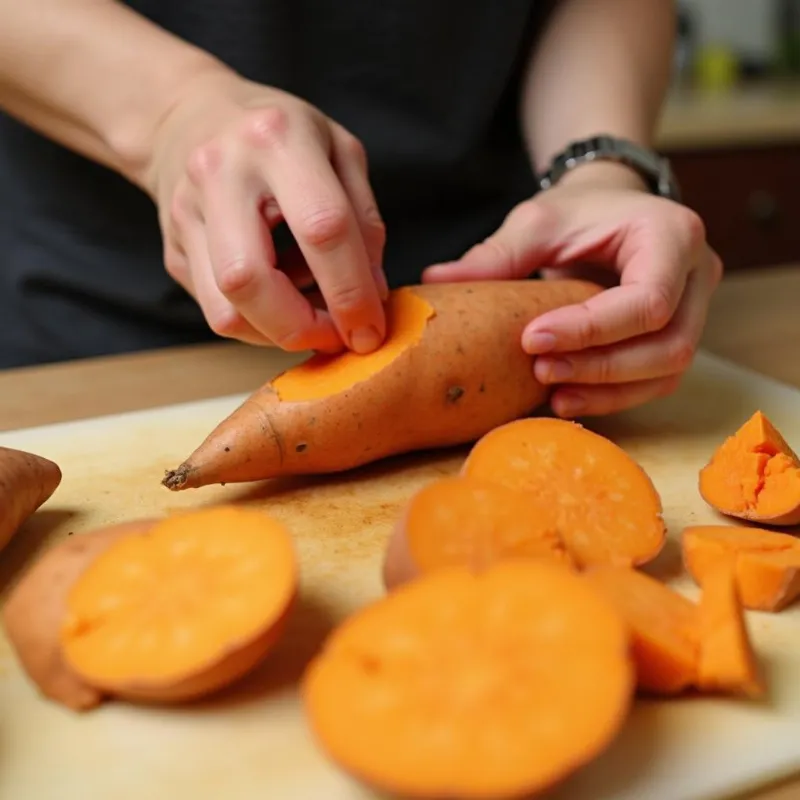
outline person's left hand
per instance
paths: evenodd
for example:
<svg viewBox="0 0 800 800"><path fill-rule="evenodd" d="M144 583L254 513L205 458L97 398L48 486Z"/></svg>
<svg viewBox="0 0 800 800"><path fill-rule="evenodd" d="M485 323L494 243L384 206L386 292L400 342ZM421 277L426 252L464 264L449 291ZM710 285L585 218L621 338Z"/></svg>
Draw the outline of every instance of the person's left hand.
<svg viewBox="0 0 800 800"><path fill-rule="evenodd" d="M541 269L545 277L585 277L610 287L584 303L553 310L533 320L523 332L522 347L535 358L534 371L539 381L555 385L550 402L555 414L564 417L605 414L633 407L673 392L692 361L705 324L709 302L722 276L722 261L706 242L704 225L696 213L677 203L649 194L638 177L626 167L608 162L578 167L555 186L516 206L495 234L472 248L457 261L430 266L423 276L424 282L524 278Z"/></svg>

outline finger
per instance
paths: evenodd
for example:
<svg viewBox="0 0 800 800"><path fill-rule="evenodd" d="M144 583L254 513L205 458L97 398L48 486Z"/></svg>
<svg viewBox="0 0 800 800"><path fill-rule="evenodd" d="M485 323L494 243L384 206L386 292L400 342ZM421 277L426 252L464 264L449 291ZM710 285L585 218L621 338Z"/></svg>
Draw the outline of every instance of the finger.
<svg viewBox="0 0 800 800"><path fill-rule="evenodd" d="M376 349L385 337L385 315L363 238L353 208L327 156L312 133L296 129L295 136L290 140L283 137L280 145L266 149L264 178L272 189L285 218L326 300L328 310L345 343L354 351L364 353Z"/></svg>
<svg viewBox="0 0 800 800"><path fill-rule="evenodd" d="M558 388L553 394L550 401L551 407L555 414L566 419L584 416L600 416L618 412L639 406L654 399L672 394L678 387L681 379L680 374L665 378L610 385L577 385L566 388Z"/></svg>
<svg viewBox="0 0 800 800"><path fill-rule="evenodd" d="M423 273L423 282L475 280L497 280L518 279L527 277L553 259L552 241L558 239L557 230L558 221L553 211L534 201L528 201L517 206L511 211L496 232L471 248L459 260L429 266Z"/></svg>
<svg viewBox="0 0 800 800"><path fill-rule="evenodd" d="M258 332L284 350L297 351L309 349L330 352L341 350L342 342L328 314L313 308L293 284L291 278L277 269L273 242L263 214L264 203L258 192L265 186L244 179L246 165L240 161L230 161L227 166L211 171L204 178L201 189L210 263L210 272L219 293L226 301L227 314L232 307Z"/></svg>
<svg viewBox="0 0 800 800"><path fill-rule="evenodd" d="M714 288L709 271L696 269L689 275L684 295L670 324L661 331L617 344L558 356L541 356L536 359L534 370L537 379L545 384L564 383L597 384L622 383L654 379L682 373L691 365L705 324L709 301Z"/></svg>
<svg viewBox="0 0 800 800"><path fill-rule="evenodd" d="M334 130L332 141L332 164L351 203L364 243L372 272L381 299L386 300L388 296L388 284L383 268L383 255L386 238L385 226L369 181L366 151L360 141L343 129L336 126Z"/></svg>
<svg viewBox="0 0 800 800"><path fill-rule="evenodd" d="M263 333L257 330L246 320L220 291L215 280L202 223L198 222L185 230L184 245L190 265L192 293L201 308L210 327L217 335L261 346L269 346L273 344Z"/></svg>
<svg viewBox="0 0 800 800"><path fill-rule="evenodd" d="M528 325L523 334L523 348L530 354L577 351L610 344L660 330L669 323L683 294L692 259L695 242L679 236L674 224L662 223L624 233L628 238L618 249L618 269L621 275L620 285L603 291L583 303L570 305L545 313Z"/></svg>

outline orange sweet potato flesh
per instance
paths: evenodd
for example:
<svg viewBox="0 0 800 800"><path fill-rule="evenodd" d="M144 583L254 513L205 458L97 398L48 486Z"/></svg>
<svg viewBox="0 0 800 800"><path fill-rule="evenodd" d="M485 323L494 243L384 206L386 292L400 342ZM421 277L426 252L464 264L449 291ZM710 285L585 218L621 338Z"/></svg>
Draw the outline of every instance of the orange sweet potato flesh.
<svg viewBox="0 0 800 800"><path fill-rule="evenodd" d="M21 665L43 696L76 711L90 710L103 702L103 692L80 678L64 661L60 640L60 629L66 614L66 601L71 587L91 562L115 542L128 535L144 532L154 524L156 520L142 519L74 535L50 547L25 573L9 594L2 612L3 622L7 637Z"/></svg>
<svg viewBox="0 0 800 800"><path fill-rule="evenodd" d="M627 718L634 694L635 677L626 624L611 604L575 572L552 561L523 559L503 561L477 572L467 567L449 567L418 577L351 615L336 629L307 669L301 687L305 712L315 739L334 762L367 785L394 796L461 799L526 797L549 788L600 754L610 744Z"/></svg>
<svg viewBox="0 0 800 800"><path fill-rule="evenodd" d="M697 687L705 691L737 694L752 698L760 698L766 693L766 686L753 650L736 585L736 578L731 560L723 560L707 573L704 579L699 607L700 625L700 647L698 669Z"/></svg>
<svg viewBox="0 0 800 800"><path fill-rule="evenodd" d="M699 491L704 500L719 512L728 516L778 526L790 526L800 524L800 460L775 427L762 412L758 411L719 446L699 475Z"/></svg>
<svg viewBox="0 0 800 800"><path fill-rule="evenodd" d="M699 629L698 610L696 604L652 576L628 567L596 566L585 571L584 577L614 605L630 626L638 687L645 693L660 695L677 694L693 686L697 675L697 660L699 656Z"/></svg>
<svg viewBox="0 0 800 800"><path fill-rule="evenodd" d="M526 493L516 491L495 483L465 476L446 476L425 485L411 498L393 531L385 554L383 572L385 586L390 590L419 575L445 567L460 565L481 569L507 557L549 558L569 566L575 566L554 526L539 515L537 506Z"/></svg>
<svg viewBox="0 0 800 800"><path fill-rule="evenodd" d="M298 570L292 541L285 527L261 511L220 505L169 516L145 532L120 539L94 560L73 584L67 599L67 613L61 629L61 644L66 662L84 681L120 698L135 701L170 703L189 701L216 692L244 676L262 661L281 635L297 594Z"/></svg>
<svg viewBox="0 0 800 800"><path fill-rule="evenodd" d="M778 612L794 602L800 594L800 540L788 534L751 527L691 526L684 529L681 536L681 547L684 566L698 585L702 585L707 575L722 560L729 559L733 561L739 596L744 608L769 612Z"/></svg>
<svg viewBox="0 0 800 800"><path fill-rule="evenodd" d="M41 456L14 448L0 447L0 549L5 547L23 523L54 494L62 479L62 474L57 464Z"/></svg>
<svg viewBox="0 0 800 800"><path fill-rule="evenodd" d="M462 474L500 483L513 489L526 491L536 502L543 521L548 514L576 563L582 567L597 564L628 566L641 565L655 558L662 549L666 536L660 497L648 475L636 461L610 440L571 421L547 418L527 418L513 421L496 428L482 437L472 448L463 465Z"/></svg>
<svg viewBox="0 0 800 800"><path fill-rule="evenodd" d="M534 378L531 359L521 348L521 334L528 321L551 309L585 300L601 290L597 285L579 281L522 281L489 281L404 287L393 291L387 305L387 341L377 352L363 356L348 352L333 356L320 354L283 373L258 390L216 427L183 464L167 473L162 483L172 491L214 484L253 481L287 475L340 472L400 453L469 443L497 425L523 415L544 403L550 391Z"/></svg>

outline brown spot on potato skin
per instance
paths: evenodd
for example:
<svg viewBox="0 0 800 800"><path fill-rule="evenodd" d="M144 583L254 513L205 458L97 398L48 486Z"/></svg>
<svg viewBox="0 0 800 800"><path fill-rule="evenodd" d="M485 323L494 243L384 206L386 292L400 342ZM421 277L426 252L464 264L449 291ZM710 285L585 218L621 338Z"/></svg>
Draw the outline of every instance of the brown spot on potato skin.
<svg viewBox="0 0 800 800"><path fill-rule="evenodd" d="M464 395L465 391L464 387L458 386L451 386L447 391L447 403L455 403Z"/></svg>

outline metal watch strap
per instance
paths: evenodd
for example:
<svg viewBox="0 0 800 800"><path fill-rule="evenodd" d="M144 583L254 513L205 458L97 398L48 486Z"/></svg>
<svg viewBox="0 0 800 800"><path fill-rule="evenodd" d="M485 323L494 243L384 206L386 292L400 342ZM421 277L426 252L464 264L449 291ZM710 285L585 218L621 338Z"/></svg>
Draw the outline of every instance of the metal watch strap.
<svg viewBox="0 0 800 800"><path fill-rule="evenodd" d="M636 170L647 183L653 193L680 202L680 191L668 160L652 150L643 147L629 140L607 135L598 135L585 139L572 142L559 154L553 160L547 171L538 177L539 189L546 189L556 184L564 174L580 164L595 161L608 160L625 164Z"/></svg>

